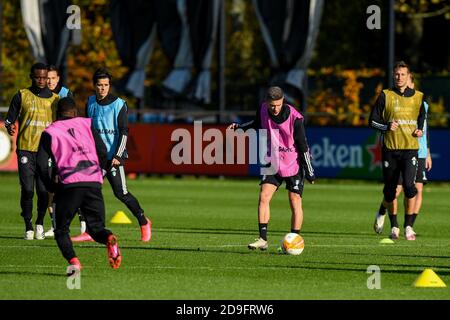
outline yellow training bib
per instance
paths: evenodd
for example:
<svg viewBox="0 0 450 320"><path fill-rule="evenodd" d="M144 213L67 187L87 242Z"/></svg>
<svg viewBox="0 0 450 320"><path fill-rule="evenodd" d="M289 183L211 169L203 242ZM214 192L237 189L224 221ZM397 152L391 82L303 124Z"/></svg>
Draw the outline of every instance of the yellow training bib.
<svg viewBox="0 0 450 320"><path fill-rule="evenodd" d="M20 89L21 99L21 106L19 116L19 120L18 145L18 149L28 151L35 152L37 151L42 133L46 127L52 123L55 118L56 112L56 105L59 98L54 92L50 98L42 98L35 95L28 89Z"/></svg>
<svg viewBox="0 0 450 320"><path fill-rule="evenodd" d="M385 133L384 142L387 149L394 150L415 150L419 148L418 138L412 135L417 128L417 122L423 97L423 93L419 91L415 91L415 94L411 97L400 96L391 89L382 90L385 94L386 99L385 108L383 114L383 119L387 122L397 121L399 125L398 129L394 131L389 130Z"/></svg>

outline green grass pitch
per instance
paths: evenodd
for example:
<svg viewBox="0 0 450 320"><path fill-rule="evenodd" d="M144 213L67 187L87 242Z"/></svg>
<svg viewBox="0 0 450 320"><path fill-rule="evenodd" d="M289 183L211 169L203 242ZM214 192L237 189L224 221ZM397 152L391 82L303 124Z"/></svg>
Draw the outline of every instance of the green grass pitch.
<svg viewBox="0 0 450 320"><path fill-rule="evenodd" d="M259 185L257 180L155 177L127 181L129 190L136 196L153 221L153 237L151 243L140 243L137 220L113 195L107 181L103 189L107 212L107 227L118 235L123 258L121 267L115 271L108 266L106 247L93 243L75 244L75 249L84 267L81 273L80 289L67 289L66 264L53 239L26 241L22 239L24 228L20 214L18 177L14 174L0 174L0 299L74 299L231 300L367 299L449 299L450 271L450 218L450 189L448 184L430 184L425 187L423 208L414 226L418 235L416 241L405 241L401 227L401 239L390 245L380 245L379 241L388 236L389 222L387 218L383 235L376 235L371 228L381 197L382 184L373 182L337 181L319 181L314 185L305 185L303 205L305 214L302 234L305 240L305 251L299 256L284 255L277 252L281 238L290 230L290 212L284 184L272 199L269 229L269 249L265 252L247 250L247 244L257 238L257 206ZM432 268L446 284L447 288L415 288L412 284L425 268ZM380 267L381 289L368 289L367 282L371 274L366 271L371 264ZM134 223L126 225L118 225L109 223L116 210L123 210ZM72 234L79 234L79 222L77 218L72 222ZM403 225L403 214L399 214L399 224ZM47 217L45 222L47 230L51 220Z"/></svg>

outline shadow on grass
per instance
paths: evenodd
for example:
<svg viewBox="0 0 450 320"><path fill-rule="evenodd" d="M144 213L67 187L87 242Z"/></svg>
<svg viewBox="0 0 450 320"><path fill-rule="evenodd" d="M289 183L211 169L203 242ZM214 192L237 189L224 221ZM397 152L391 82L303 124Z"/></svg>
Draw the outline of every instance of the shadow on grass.
<svg viewBox="0 0 450 320"><path fill-rule="evenodd" d="M25 241L23 237L19 236L12 236L0 235L0 239L16 239L23 240Z"/></svg>
<svg viewBox="0 0 450 320"><path fill-rule="evenodd" d="M67 278L67 275L63 273L57 273L43 272L27 271L13 270L11 271L0 271L0 275L16 275L25 276L45 276L50 277Z"/></svg>
<svg viewBox="0 0 450 320"><path fill-rule="evenodd" d="M209 253L232 254L236 254L245 255L250 254L253 252L251 251L243 251L224 249L203 248L197 247L176 248L172 247L149 247L127 246L123 246L124 250L140 250L159 251L182 252L189 252L194 253L192 252L205 253Z"/></svg>
<svg viewBox="0 0 450 320"><path fill-rule="evenodd" d="M316 261L312 261L308 262L304 260L302 263L310 264L331 265L345 265L358 266L362 266L363 269L360 270L367 270L368 265L378 265L381 269L382 272L389 272L389 270L384 270L385 267L411 268L418 268L422 270L426 268L443 269L449 269L442 272L450 273L450 266L445 266L425 264L407 264L391 263L381 262L383 263L378 263L371 261L370 263L364 262L354 263L356 262L332 262Z"/></svg>
<svg viewBox="0 0 450 320"><path fill-rule="evenodd" d="M253 235L257 234L258 231L254 229L250 230L251 229L227 229L213 228L209 229L203 228L181 228L167 229L166 228L156 231L159 233L172 233L177 232L175 233L196 234L244 234Z"/></svg>
<svg viewBox="0 0 450 320"><path fill-rule="evenodd" d="M159 233L171 233L198 234L225 234L248 235L257 236L258 232L258 228L252 229L244 229L222 228L165 228L156 230ZM373 234L372 232L362 233L350 232L346 232L312 231L306 231L301 233L303 235L314 235L333 236L337 236L342 237L349 236L353 237L357 236L361 237L372 236ZM280 230L274 229L269 231L271 235L281 236L289 232L288 230ZM14 239L23 240L23 237L19 236L14 236L0 235L0 239ZM45 239L46 241L55 239Z"/></svg>
<svg viewBox="0 0 450 320"><path fill-rule="evenodd" d="M417 258L423 258L442 259L450 259L450 256L429 255L423 255L413 254L409 255L405 254L397 254L381 253L377 253L377 256L381 256L379 255L386 256L398 257ZM356 255L365 256L370 255L368 256L373 256L373 254L371 253L366 253L346 252L342 254L351 255Z"/></svg>
<svg viewBox="0 0 450 320"><path fill-rule="evenodd" d="M268 265L257 265L260 267L283 270L284 269L311 270L340 271L366 273L368 265L379 264L382 273L391 274L413 274L417 275L426 268L433 268L441 276L446 276L450 275L450 266L444 266L429 264L418 264L379 262L369 261L371 262L340 262L316 261L311 261L299 260L299 264L294 266L285 264L283 265L278 264ZM278 252L272 250L268 251L258 251L248 250L245 245L241 245L239 250L230 250L231 247L225 248L216 248L184 247L184 248L145 246L121 246L122 251L131 250L143 250L148 252L157 251L178 253L176 252L193 253L204 253L241 255L266 256L276 256L290 258ZM98 245L83 246L85 247L100 248ZM360 254L364 255L374 256L370 254ZM354 253L345 253L348 255ZM286 263L293 261L289 260Z"/></svg>
<svg viewBox="0 0 450 320"><path fill-rule="evenodd" d="M304 231L306 232L301 232L302 235L309 235L307 234L316 235L326 235L342 237L345 236L350 236L354 237L355 236L367 238L365 237L369 236L373 237L373 232L362 232L364 233L358 232L347 232L337 231L333 232L327 231Z"/></svg>
<svg viewBox="0 0 450 320"><path fill-rule="evenodd" d="M298 265L294 266L278 265L265 266L269 268L290 269L296 269L300 270L304 269L311 270L318 270L341 271L352 271L366 273L368 264L345 263L348 265L361 265L361 268L353 267L347 267L331 266L337 263L312 262L308 262L304 264L319 264L322 266ZM412 274L419 275L422 270L431 266L415 265L409 265L406 267L414 267L419 268L415 270L411 270L385 269L381 268L381 273L394 274ZM439 276L446 276L450 275L450 270L439 270L437 272ZM443 267L437 267L434 269L439 269ZM391 266L396 266L395 264Z"/></svg>
<svg viewBox="0 0 450 320"><path fill-rule="evenodd" d="M149 246L143 243L142 246L125 245L121 245L119 241L119 246L122 251L133 250L156 251L179 252L189 252L193 253L196 252L209 253L232 254L251 254L253 251L248 250L244 244L242 246L236 245L244 249L249 251L239 250L230 250L231 246L219 249L214 248L202 247L189 246L183 247L174 247L166 246L168 247ZM88 243L90 244L74 245L75 250L84 249L99 249L104 250L105 246L103 244L95 243Z"/></svg>

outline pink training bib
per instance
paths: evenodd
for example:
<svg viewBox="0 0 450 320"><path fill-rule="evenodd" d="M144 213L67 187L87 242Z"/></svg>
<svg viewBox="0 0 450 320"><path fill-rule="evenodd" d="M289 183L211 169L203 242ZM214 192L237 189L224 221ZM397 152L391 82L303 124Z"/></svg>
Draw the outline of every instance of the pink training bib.
<svg viewBox="0 0 450 320"><path fill-rule="evenodd" d="M45 130L52 138L51 146L52 152L55 158L59 181L63 184L67 184L83 182L94 182L103 183L102 169L100 168L94 140L91 129L91 119L78 117L70 119L55 121Z"/></svg>
<svg viewBox="0 0 450 320"><path fill-rule="evenodd" d="M296 109L289 105L287 105L290 109L290 114L288 119L279 125L270 118L267 103L264 102L261 106L261 120L262 128L268 130L269 133L268 138L268 153L273 167L273 161L277 162L278 168L278 174L283 177L295 176L299 170L299 163L298 154L294 139L294 123L296 119L303 119L303 117ZM273 150L276 154L271 154Z"/></svg>

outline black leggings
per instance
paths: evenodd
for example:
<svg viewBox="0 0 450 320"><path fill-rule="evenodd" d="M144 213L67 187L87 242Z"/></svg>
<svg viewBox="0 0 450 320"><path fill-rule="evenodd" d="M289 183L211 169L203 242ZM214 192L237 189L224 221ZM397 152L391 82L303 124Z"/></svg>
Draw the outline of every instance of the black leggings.
<svg viewBox="0 0 450 320"><path fill-rule="evenodd" d="M20 205L22 210L21 215L28 223L32 220L34 190L36 187L37 201L37 208L38 216L37 214L36 224L42 224L47 210L49 198L48 193L37 171L36 154L38 153L29 151L17 150L18 162L18 170L21 189Z"/></svg>
<svg viewBox="0 0 450 320"><path fill-rule="evenodd" d="M126 182L126 177L125 173L124 166L120 165L121 166L110 168L108 170L106 176L112 188L114 195L118 199L127 206L127 207L138 220L141 225L147 223L143 214L144 211L141 207L138 201L128 190Z"/></svg>

